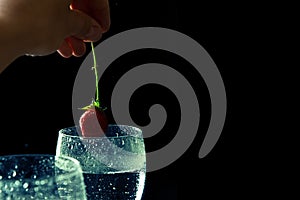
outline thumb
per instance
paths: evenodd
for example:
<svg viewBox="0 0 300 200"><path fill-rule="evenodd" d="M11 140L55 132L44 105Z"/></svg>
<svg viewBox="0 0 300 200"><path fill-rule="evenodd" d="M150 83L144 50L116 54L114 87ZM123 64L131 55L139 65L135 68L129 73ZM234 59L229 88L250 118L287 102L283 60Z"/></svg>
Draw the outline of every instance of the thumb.
<svg viewBox="0 0 300 200"><path fill-rule="evenodd" d="M77 10L71 10L71 11L67 19L67 25L66 23L67 30L65 31L67 31L66 35L68 36L72 36L86 41L97 41L101 38L102 34L102 30L100 25L92 18L86 14L81 11Z"/></svg>

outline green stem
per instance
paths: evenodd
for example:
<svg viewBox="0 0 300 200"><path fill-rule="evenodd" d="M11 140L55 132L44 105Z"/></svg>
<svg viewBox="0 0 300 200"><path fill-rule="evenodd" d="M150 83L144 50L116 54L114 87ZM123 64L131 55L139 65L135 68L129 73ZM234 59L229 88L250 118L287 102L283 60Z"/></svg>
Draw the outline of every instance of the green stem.
<svg viewBox="0 0 300 200"><path fill-rule="evenodd" d="M96 103L99 103L99 108L100 106L99 94L98 81L99 83L98 76L97 67L96 56L95 54L93 42L91 42L91 45L93 57L94 66L93 67L95 73L96 85Z"/></svg>

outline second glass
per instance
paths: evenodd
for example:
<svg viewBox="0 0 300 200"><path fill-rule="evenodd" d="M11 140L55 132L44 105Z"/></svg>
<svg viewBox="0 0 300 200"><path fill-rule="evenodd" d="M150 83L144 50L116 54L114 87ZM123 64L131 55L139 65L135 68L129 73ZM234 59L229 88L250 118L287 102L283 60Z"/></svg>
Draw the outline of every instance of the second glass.
<svg viewBox="0 0 300 200"><path fill-rule="evenodd" d="M84 184L81 167L78 161L73 158L63 156L55 157L57 156L38 154L23 154L19 155L14 155L0 156L0 200L27 200L31 199L40 200L44 199L53 200L63 199L66 200L85 200L86 196Z"/></svg>
<svg viewBox="0 0 300 200"><path fill-rule="evenodd" d="M88 200L100 199L101 200L110 200L114 199L121 200L141 200L145 184L146 164L146 159L144 142L141 130L135 127L122 125L109 125L106 135L102 137L81 137L76 127L65 128L59 131L59 135L56 153L58 155L63 155L72 157L80 161L82 167Z"/></svg>

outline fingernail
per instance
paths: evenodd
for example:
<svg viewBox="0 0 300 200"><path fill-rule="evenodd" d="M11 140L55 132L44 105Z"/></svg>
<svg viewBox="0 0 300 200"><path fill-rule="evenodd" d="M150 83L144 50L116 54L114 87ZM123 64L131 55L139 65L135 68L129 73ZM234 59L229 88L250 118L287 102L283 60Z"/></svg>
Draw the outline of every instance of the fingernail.
<svg viewBox="0 0 300 200"><path fill-rule="evenodd" d="M96 25L92 25L87 35L85 36L87 40L95 41L99 39L100 39L101 35L102 32L100 27Z"/></svg>

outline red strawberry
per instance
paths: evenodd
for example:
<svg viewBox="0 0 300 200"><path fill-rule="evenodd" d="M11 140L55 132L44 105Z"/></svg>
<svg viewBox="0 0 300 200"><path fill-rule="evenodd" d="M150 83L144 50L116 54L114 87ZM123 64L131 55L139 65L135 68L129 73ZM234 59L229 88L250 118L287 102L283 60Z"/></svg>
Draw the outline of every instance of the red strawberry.
<svg viewBox="0 0 300 200"><path fill-rule="evenodd" d="M87 109L83 114L80 119L79 122L81 130L82 136L87 137L99 137L104 135L108 126L108 122L104 111L96 107L92 107L92 108Z"/></svg>
<svg viewBox="0 0 300 200"><path fill-rule="evenodd" d="M96 100L94 101L89 105L83 108L82 109L86 110L81 117L79 121L80 126L81 130L82 136L87 137L96 137L103 136L105 133L108 126L108 121L105 115L104 110L101 106L99 98L98 79L97 67L95 51L94 50L93 42L91 42L92 51L93 55L94 65L93 69L94 69L96 81Z"/></svg>

